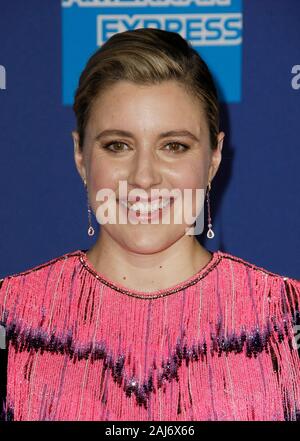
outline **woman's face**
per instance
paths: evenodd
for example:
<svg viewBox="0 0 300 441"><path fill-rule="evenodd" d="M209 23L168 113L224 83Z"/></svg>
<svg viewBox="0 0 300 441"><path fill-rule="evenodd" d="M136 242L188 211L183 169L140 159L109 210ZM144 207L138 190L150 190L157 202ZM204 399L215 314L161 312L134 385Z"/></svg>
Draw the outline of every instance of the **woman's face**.
<svg viewBox="0 0 300 441"><path fill-rule="evenodd" d="M127 209L118 199L121 195L119 183L126 180L127 190L125 196L129 194L131 190L144 191L142 195L150 198L154 189L170 192L176 188L182 195L182 211L184 207L185 189L191 189L192 195L193 216L198 214L196 203L196 189L206 189L208 182L212 180L220 164L223 133L219 134L218 150L212 151L209 142L209 129L199 101L193 98L177 81L166 81L158 85L138 85L125 81L120 81L104 92L94 101L86 128L83 152L79 150L77 132L73 132L75 160L77 168L82 178L87 181L90 205L99 222L99 209L105 200L96 200L97 191L105 189L111 189L116 199L116 223L102 223L101 234L106 234L128 250L138 253L152 253L160 251L168 247L185 236L187 227L192 226L193 222L187 223L182 212L182 223L175 222L174 213L179 207L173 202L165 208L159 219L154 217L144 221L127 222L119 223L120 217L118 210L122 210L122 216L129 214L130 218L138 219L140 214ZM134 197L132 201L140 200Z"/></svg>

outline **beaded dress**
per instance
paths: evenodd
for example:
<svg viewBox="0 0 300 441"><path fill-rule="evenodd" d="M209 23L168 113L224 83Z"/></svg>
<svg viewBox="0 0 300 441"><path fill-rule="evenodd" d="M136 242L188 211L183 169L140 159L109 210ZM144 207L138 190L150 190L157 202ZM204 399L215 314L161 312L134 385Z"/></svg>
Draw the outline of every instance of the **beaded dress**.
<svg viewBox="0 0 300 441"><path fill-rule="evenodd" d="M230 420L237 421L274 420L300 420L300 360L296 334L300 329L300 281L271 272L226 252L214 251L210 262L187 280L170 288L149 292L132 290L110 280L97 272L87 259L86 250L75 250L23 272L6 276L0 283L0 325L6 328L7 375L2 414L4 420L31 420L180 421Z"/></svg>

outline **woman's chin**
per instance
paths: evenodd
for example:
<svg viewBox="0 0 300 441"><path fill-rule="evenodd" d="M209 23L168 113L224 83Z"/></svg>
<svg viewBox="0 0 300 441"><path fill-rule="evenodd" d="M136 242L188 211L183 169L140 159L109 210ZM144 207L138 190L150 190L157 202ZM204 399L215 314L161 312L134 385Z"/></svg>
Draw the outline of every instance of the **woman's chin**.
<svg viewBox="0 0 300 441"><path fill-rule="evenodd" d="M119 243L122 243L126 248L132 252L147 254L153 254L169 247L184 235L184 226L180 225L149 225L133 225L121 231L114 232L113 235Z"/></svg>

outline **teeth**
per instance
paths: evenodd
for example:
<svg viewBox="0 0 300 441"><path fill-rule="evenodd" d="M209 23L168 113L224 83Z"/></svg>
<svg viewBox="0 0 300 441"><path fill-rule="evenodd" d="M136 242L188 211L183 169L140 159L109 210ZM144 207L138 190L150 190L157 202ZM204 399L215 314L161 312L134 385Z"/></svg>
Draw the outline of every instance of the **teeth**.
<svg viewBox="0 0 300 441"><path fill-rule="evenodd" d="M133 204L129 203L131 202L120 201L122 204L131 210L135 212L139 210L141 214L152 213L169 205L170 201L171 200L166 199L160 202L148 203L137 202Z"/></svg>

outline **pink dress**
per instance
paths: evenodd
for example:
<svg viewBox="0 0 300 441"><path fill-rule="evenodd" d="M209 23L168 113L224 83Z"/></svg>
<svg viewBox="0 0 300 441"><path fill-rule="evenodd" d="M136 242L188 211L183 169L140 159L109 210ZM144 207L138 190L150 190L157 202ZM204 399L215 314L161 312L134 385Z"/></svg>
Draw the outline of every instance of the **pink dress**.
<svg viewBox="0 0 300 441"><path fill-rule="evenodd" d="M0 323L6 327L8 354L7 374L6 417L13 420L184 421L225 420L245 421L266 420L300 420L300 361L296 334L300 329L300 281L270 272L222 251L214 252L211 261L197 273L184 282L170 288L149 293L130 290L98 274L87 260L84 249L62 255L24 272L4 277L0 291Z"/></svg>

